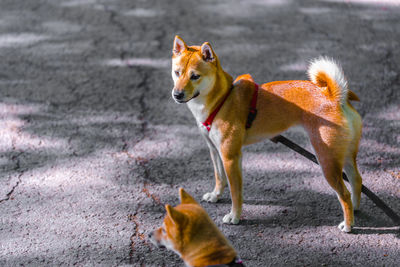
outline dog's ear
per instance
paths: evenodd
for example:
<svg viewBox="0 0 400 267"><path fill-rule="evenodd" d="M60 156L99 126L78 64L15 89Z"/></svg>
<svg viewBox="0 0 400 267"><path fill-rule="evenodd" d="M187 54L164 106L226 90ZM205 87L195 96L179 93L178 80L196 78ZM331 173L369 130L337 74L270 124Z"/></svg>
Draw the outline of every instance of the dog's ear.
<svg viewBox="0 0 400 267"><path fill-rule="evenodd" d="M177 210L171 206L167 204L165 207L167 211L167 213L169 217L173 222L176 225L181 225L185 223L187 219L185 214L182 213Z"/></svg>
<svg viewBox="0 0 400 267"><path fill-rule="evenodd" d="M179 193L180 199L182 204L198 204L194 198L186 192L183 188L179 188Z"/></svg>
<svg viewBox="0 0 400 267"><path fill-rule="evenodd" d="M173 54L175 55L179 55L184 51L187 49L187 45L185 43L182 38L177 35L176 35L174 40L173 49Z"/></svg>
<svg viewBox="0 0 400 267"><path fill-rule="evenodd" d="M202 44L201 49L202 57L203 55L203 60L207 62L211 62L215 60L215 54L211 46L208 42L206 42Z"/></svg>

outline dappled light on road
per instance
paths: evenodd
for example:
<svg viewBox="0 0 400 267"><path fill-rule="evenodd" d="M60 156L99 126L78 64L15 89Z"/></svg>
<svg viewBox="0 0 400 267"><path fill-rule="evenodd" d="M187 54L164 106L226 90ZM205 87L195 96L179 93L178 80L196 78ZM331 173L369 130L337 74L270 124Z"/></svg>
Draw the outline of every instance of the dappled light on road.
<svg viewBox="0 0 400 267"><path fill-rule="evenodd" d="M148 9L136 8L138 9L133 9L123 12L123 15L128 16L142 17L146 18L149 17L153 17L158 16L163 14L165 13L161 10L153 9Z"/></svg>
<svg viewBox="0 0 400 267"><path fill-rule="evenodd" d="M168 68L171 64L169 59L161 59L141 58L127 58L123 59L115 59L105 60L103 64L107 66L120 67L131 67L138 66L156 68Z"/></svg>
<svg viewBox="0 0 400 267"><path fill-rule="evenodd" d="M172 100L171 58L173 37L178 33L188 44L199 45L209 41L219 58L221 66L233 76L249 72L258 84L278 80L307 79L305 71L310 60L321 55L332 57L341 62L351 90L359 96L361 102L351 102L363 117L363 132L357 160L364 184L396 211L400 213L400 124L399 41L400 37L398 0L348 0L305 1L285 0L157 1L103 0L32 0L28 1L0 1L0 238L0 266L32 265L181 266L183 261L169 251L155 249L146 239L147 234L160 224L165 213L164 204L178 204L178 188L183 187L198 200L213 188L214 172L208 149L189 110ZM247 266L319 265L336 266L364 265L391 266L400 258L400 229L364 195L361 200L361 209L357 214L353 234L345 235L337 229L342 214L335 193L324 179L320 167L281 145L266 141L243 148L244 202L241 225L224 225L221 218L231 207L229 187L217 203L201 203L236 249ZM294 128L282 134L312 152L312 148L302 129Z"/></svg>
<svg viewBox="0 0 400 267"><path fill-rule="evenodd" d="M18 33L16 34L4 34L0 35L0 48L5 47L26 46L36 43L49 38L47 35L43 35L31 33Z"/></svg>

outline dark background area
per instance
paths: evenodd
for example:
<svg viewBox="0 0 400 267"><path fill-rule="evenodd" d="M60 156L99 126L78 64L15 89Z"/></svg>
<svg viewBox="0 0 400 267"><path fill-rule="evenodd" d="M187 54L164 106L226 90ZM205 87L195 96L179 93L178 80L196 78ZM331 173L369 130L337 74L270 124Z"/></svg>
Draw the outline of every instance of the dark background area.
<svg viewBox="0 0 400 267"><path fill-rule="evenodd" d="M213 1L52 0L1 0L0 9L0 265L83 265L184 266L179 257L168 251L156 249L146 239L147 233L162 223L165 203L178 204L178 188L182 186L197 199L214 187L213 170L207 147L197 129L193 118L185 105L178 105L170 98L172 86L170 61L173 37L178 34L190 45L199 45L206 41L211 43L225 70L233 76L250 72L258 83L280 80L305 79L308 62L321 54L332 57L341 62L350 87L361 99L355 106L362 116L364 125L358 161L364 184L400 214L400 66L400 6L397 1L350 0L312 1L279 0ZM395 266L400 257L399 227L363 195L353 234L345 234L336 229L343 217L337 197L324 179L318 166L280 145L266 141L245 148L243 161L244 183L244 212L240 225L223 225L222 218L230 209L229 189L218 204L202 204L236 249L247 266L356 266ZM293 129L283 135L311 150L306 137L299 129Z"/></svg>

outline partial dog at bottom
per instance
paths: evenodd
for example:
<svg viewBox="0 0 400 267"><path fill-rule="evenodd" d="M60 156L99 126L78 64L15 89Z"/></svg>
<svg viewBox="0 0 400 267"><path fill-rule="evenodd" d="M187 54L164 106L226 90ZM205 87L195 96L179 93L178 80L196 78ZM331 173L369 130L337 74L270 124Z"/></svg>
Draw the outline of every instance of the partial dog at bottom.
<svg viewBox="0 0 400 267"><path fill-rule="evenodd" d="M180 187L179 194L181 203L175 207L168 205L165 206L167 213L163 221L163 225L149 234L149 239L156 247L164 247L177 253L183 260L187 266L195 267L204 266L227 266L236 267L245 266L237 256L236 251L216 226L207 213L197 201Z"/></svg>

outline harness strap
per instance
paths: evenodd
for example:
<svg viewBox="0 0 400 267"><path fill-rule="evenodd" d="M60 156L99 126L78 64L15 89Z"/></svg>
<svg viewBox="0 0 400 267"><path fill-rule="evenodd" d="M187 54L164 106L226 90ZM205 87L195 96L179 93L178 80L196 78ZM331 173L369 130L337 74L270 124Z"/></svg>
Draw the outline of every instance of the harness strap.
<svg viewBox="0 0 400 267"><path fill-rule="evenodd" d="M233 85L232 85L229 91L226 95L223 100L217 107L208 117L202 124L205 126L208 132L211 130L211 126L214 119L221 108L228 97L233 88Z"/></svg>
<svg viewBox="0 0 400 267"><path fill-rule="evenodd" d="M246 124L246 129L250 128L253 122L256 117L257 113L256 105L257 105L258 92L259 88L258 84L254 83L255 85L255 90L254 90L250 106L250 108ZM226 95L223 100L217 107L208 117L203 123L202 121L202 125L205 126L208 132L211 130L211 126L214 119L221 108L228 97L233 88L233 84L231 88L229 91Z"/></svg>
<svg viewBox="0 0 400 267"><path fill-rule="evenodd" d="M248 116L246 124L246 129L250 128L253 122L256 117L257 113L257 109L256 108L258 95L259 85L255 83L254 82L255 86L255 90L254 90L252 99Z"/></svg>

